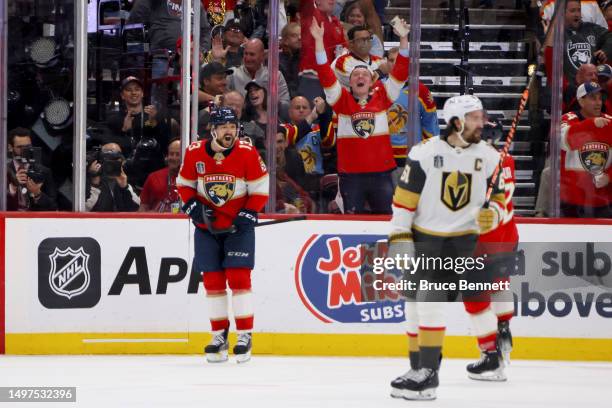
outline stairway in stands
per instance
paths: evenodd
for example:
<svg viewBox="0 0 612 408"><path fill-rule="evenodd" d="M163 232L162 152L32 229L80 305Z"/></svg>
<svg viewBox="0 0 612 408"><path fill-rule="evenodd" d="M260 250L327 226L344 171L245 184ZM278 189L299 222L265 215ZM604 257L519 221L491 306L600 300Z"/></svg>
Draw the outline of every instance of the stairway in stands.
<svg viewBox="0 0 612 408"><path fill-rule="evenodd" d="M515 0L495 0L493 9L469 8L470 28L470 43L469 64L473 79L474 94L481 99L490 117L500 119L506 134L516 113L522 92L527 83L528 57L533 52L532 35L527 29L527 15L523 9L515 9ZM422 0L422 9L420 78L431 90L438 108L441 128L444 128L441 111L445 100L460 93L460 77L455 66L459 64L461 55L453 46L453 41L457 41L458 24L450 24L448 4L443 0ZM515 214L525 216L533 216L539 176L543 163L542 156L545 149L541 135L535 136L531 124L536 116L530 115L527 108L521 118L510 150L516 162L517 185L514 195ZM403 16L408 22L410 10L410 0L391 0L385 14L385 21L389 22L395 15ZM386 49L398 44L393 41L385 41ZM477 3L471 3L467 0L468 7L477 7ZM541 133L539 125L536 130Z"/></svg>

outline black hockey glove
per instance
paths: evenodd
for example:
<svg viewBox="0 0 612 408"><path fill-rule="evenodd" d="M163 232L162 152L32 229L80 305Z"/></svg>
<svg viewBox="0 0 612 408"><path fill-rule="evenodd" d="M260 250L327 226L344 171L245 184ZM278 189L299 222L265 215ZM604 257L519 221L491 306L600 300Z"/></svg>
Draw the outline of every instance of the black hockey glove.
<svg viewBox="0 0 612 408"><path fill-rule="evenodd" d="M234 220L233 224L237 227L237 232L241 232L253 230L258 221L258 216L256 212L251 210L245 209L241 209Z"/></svg>
<svg viewBox="0 0 612 408"><path fill-rule="evenodd" d="M182 208L183 212L189 216L196 224L205 224L204 213L212 224L214 220L214 215L213 210L202 203L194 197L184 204Z"/></svg>

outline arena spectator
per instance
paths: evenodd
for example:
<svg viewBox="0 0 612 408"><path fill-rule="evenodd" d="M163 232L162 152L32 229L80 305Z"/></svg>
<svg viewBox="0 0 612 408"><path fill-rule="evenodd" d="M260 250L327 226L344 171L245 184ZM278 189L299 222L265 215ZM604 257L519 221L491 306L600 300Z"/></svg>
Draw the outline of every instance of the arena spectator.
<svg viewBox="0 0 612 408"><path fill-rule="evenodd" d="M8 154L13 159L8 162L7 176L8 174L7 211L51 211L57 209L57 191L53 179L51 171L36 160L33 153L32 136L30 130L23 128L15 128L8 132Z"/></svg>
<svg viewBox="0 0 612 408"><path fill-rule="evenodd" d="M386 214L391 213L393 186L390 173L396 168L390 140L387 111L398 97L408 76L408 40L406 34L400 38L400 49L395 66L384 86L375 86L373 75L367 66L356 66L350 74L350 92L339 84L327 60L324 39L325 28L313 18L311 24L311 34L316 42L317 71L325 92L328 102L338 116L337 144L338 158L338 171L340 179L340 189L346 213L365 213L367 203L373 213Z"/></svg>
<svg viewBox="0 0 612 408"><path fill-rule="evenodd" d="M372 38L370 54L382 58L384 54L384 47L382 39L382 29L380 29L380 21L377 16L373 7L368 8L367 12L364 9L364 5L369 3L371 7L372 2L355 1L345 6L342 15L342 20L353 26L364 26L373 33ZM375 31L375 27L379 27L379 30ZM368 14L366 19L366 13Z"/></svg>
<svg viewBox="0 0 612 408"><path fill-rule="evenodd" d="M597 82L588 82L579 86L576 95L581 110L568 113L562 117L561 138L561 214L566 217L608 218L612 217L612 189L610 183L612 156L610 143L594 142L590 140L591 135L596 140L598 133L609 138L612 133L611 117L602 113L602 89Z"/></svg>
<svg viewBox="0 0 612 408"><path fill-rule="evenodd" d="M200 74L201 78L202 86L199 99L200 103L214 101L216 96L224 94L227 90L227 76L234 72L218 62L214 61L205 65L202 69Z"/></svg>
<svg viewBox="0 0 612 408"><path fill-rule="evenodd" d="M605 92L604 97L605 102L603 111L609 115L612 115L612 67L606 63L601 65L597 66L597 81Z"/></svg>
<svg viewBox="0 0 612 408"><path fill-rule="evenodd" d="M154 53L152 77L157 78L166 76L168 69L168 58L166 53L158 54L159 50L174 50L178 39L181 35L182 31L181 21L182 17L182 0L169 0L165 1L155 0L135 0L134 4L129 17L128 23L143 23L148 25L148 32L151 52ZM211 40L210 36L211 28L208 21L206 9L202 6L201 16L200 45L202 50L209 50L211 46Z"/></svg>
<svg viewBox="0 0 612 408"><path fill-rule="evenodd" d="M299 80L299 64L302 44L301 41L301 29L299 24L295 23L289 23L282 29L280 42L281 50L279 56L279 69L282 73L287 83L287 84L291 98L297 95Z"/></svg>
<svg viewBox="0 0 612 408"><path fill-rule="evenodd" d="M228 88L239 92L246 97L246 85L253 81L257 81L267 86L269 74L268 68L264 64L266 58L265 53L264 45L260 39L251 39L245 44L244 49L243 64L233 70L233 74L228 77L229 81ZM278 111L281 115L285 113L288 108L289 102L289 93L286 81L282 73L278 72L278 93L279 103L282 108Z"/></svg>
<svg viewBox="0 0 612 408"><path fill-rule="evenodd" d="M348 31L347 35L349 43L349 52L338 57L331 65L338 80L341 85L347 88L349 87L349 78L351 73L356 66L366 66L368 69L376 74L376 78L386 77L389 71L387 64L384 59L370 54L373 36L369 30L364 26L355 26Z"/></svg>
<svg viewBox="0 0 612 408"><path fill-rule="evenodd" d="M577 87L586 82L597 82L597 67L594 65L589 63L581 65L576 74L575 84L568 84L563 94L563 101L562 112L565 113L579 109L578 100L577 102L576 95Z"/></svg>
<svg viewBox="0 0 612 408"><path fill-rule="evenodd" d="M173 139L169 144L167 148L167 154L165 159L167 166L150 174L145 181L140 197L140 206L139 211L150 212L163 212L180 213L180 198L176 186L176 180L181 164L181 144L180 139Z"/></svg>
<svg viewBox="0 0 612 408"><path fill-rule="evenodd" d="M585 22L596 24L604 28L608 29L608 24L596 0L581 0L580 9L582 17L582 21ZM540 9L540 15L543 21L550 22L553 16L555 7L555 0L545 0Z"/></svg>
<svg viewBox="0 0 612 408"><path fill-rule="evenodd" d="M566 5L565 16L565 42L564 63L563 67L564 73L564 90L571 84L575 84L576 74L581 65L589 63L605 63L612 54L612 33L605 28L589 22L582 22L581 17L581 3L577 0L568 0ZM553 36L551 35L544 44L545 49L546 71L548 78L552 78L552 46Z"/></svg>
<svg viewBox="0 0 612 408"><path fill-rule="evenodd" d="M167 121L160 113L155 104L145 106L143 84L138 78L131 76L124 79L121 84L121 98L123 103L118 112L110 112L107 117L108 126L114 133L108 142L113 142L118 144L127 160L125 170L129 176L133 186L139 191L149 173L163 167L163 155L162 146L166 146L171 131Z"/></svg>
<svg viewBox="0 0 612 408"><path fill-rule="evenodd" d="M409 85L407 82L398 97L388 112L389 128L395 161L398 167L392 174L394 186L405 166L408 149L410 143L408 139L410 123L408 106L409 100ZM436 105L429 89L423 83L419 81L418 99L419 119L420 117L415 143L440 134ZM388 53L387 60L393 68L399 51L398 48L391 48Z"/></svg>
<svg viewBox="0 0 612 408"><path fill-rule="evenodd" d="M86 211L97 212L129 212L138 211L140 204L140 200L133 187L128 182L128 177L124 169L125 163L125 159L121 152L120 146L115 143L104 144L98 153L91 156L91 160L88 164L88 176L86 182Z"/></svg>
<svg viewBox="0 0 612 408"><path fill-rule="evenodd" d="M605 1L604 1L601 7L601 9L607 22L609 32L610 31L612 31L612 0L607 0Z"/></svg>
<svg viewBox="0 0 612 408"><path fill-rule="evenodd" d="M227 21L222 36L220 35L213 37L212 42L212 48L209 56L214 60L224 65L228 68L241 66L243 59L243 54L244 50L242 46L247 40L247 39L244 35L242 27L239 20L235 19Z"/></svg>
<svg viewBox="0 0 612 408"><path fill-rule="evenodd" d="M323 96L323 90L317 76L315 53L315 41L310 32L310 27L313 16L319 24L323 24L325 29L324 46L326 56L328 61L332 61L343 52L347 45L345 39L342 25L338 18L332 15L335 5L335 0L303 0L299 2L302 45L302 50L299 68L300 74L298 93L304 96L309 100L313 100L317 96Z"/></svg>
<svg viewBox="0 0 612 408"><path fill-rule="evenodd" d="M276 209L278 212L291 213L311 213L315 212L315 206L314 202L306 191L294 180L289 175L286 169L287 161L287 156L286 151L288 148L285 128L279 127L277 131L276 140Z"/></svg>
<svg viewBox="0 0 612 408"><path fill-rule="evenodd" d="M323 98L317 96L313 102L316 108L311 108L311 104L304 96L296 96L291 101L289 112L290 123L283 124L287 131L287 144L296 148L304 171L302 177L295 176L290 173L291 177L310 193L313 199L318 200L320 187L320 179L324 172L324 162L323 149L332 147L335 142L335 134L332 124L332 111Z"/></svg>

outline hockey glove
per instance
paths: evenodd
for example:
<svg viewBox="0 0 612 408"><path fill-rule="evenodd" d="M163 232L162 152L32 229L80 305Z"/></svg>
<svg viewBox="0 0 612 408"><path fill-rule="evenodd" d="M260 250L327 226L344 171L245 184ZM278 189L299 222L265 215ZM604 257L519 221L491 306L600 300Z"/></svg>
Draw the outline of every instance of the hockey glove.
<svg viewBox="0 0 612 408"><path fill-rule="evenodd" d="M253 230L258 221L258 216L256 212L251 210L245 209L241 209L234 220L233 224L236 226L237 232L242 232L246 231Z"/></svg>
<svg viewBox="0 0 612 408"><path fill-rule="evenodd" d="M404 233L397 233L389 235L387 257L388 258L396 259L397 255L401 260L401 264L399 265L403 271L409 273L413 269L411 260L415 255L415 249L412 234L408 232ZM404 263L404 257L408 258L407 264Z"/></svg>
<svg viewBox="0 0 612 408"><path fill-rule="evenodd" d="M495 208L490 207L488 208L481 208L478 215L478 224L480 228L480 233L484 234L489 232L497 227L500 221L500 217L499 213Z"/></svg>
<svg viewBox="0 0 612 408"><path fill-rule="evenodd" d="M182 206L182 211L186 214L197 224L206 224L204 217L205 214L211 224L214 220L214 215L213 210L198 200L194 197Z"/></svg>

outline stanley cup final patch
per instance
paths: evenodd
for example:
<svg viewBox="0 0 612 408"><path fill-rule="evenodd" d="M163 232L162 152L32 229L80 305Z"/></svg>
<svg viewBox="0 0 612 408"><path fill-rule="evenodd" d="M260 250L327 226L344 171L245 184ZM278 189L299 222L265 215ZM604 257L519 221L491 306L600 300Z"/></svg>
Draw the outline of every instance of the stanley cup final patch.
<svg viewBox="0 0 612 408"><path fill-rule="evenodd" d="M205 166L204 162L200 161L199 161L197 162L196 163L196 168L197 174L202 175L205 173Z"/></svg>
<svg viewBox="0 0 612 408"><path fill-rule="evenodd" d="M600 175L605 171L607 162L608 163L610 146L605 143L597 142L588 142L581 146L579 154L580 160L584 168L593 175Z"/></svg>
<svg viewBox="0 0 612 408"><path fill-rule="evenodd" d="M363 138L367 138L374 134L375 126L375 114L371 112L358 112L351 115L351 121L353 129L357 135Z"/></svg>

